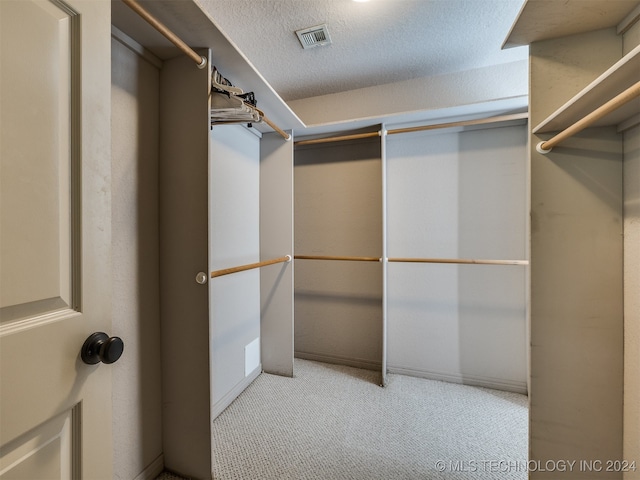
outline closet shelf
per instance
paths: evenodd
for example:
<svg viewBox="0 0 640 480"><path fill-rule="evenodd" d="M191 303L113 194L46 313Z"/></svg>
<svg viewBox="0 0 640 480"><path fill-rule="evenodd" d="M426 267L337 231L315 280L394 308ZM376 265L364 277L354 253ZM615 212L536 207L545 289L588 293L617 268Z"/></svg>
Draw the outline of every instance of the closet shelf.
<svg viewBox="0 0 640 480"><path fill-rule="evenodd" d="M597 108L640 80L640 44L621 59L533 129L534 134L560 131L575 123L589 114ZM596 122L591 126L607 126L618 125L640 112L640 98L636 98Z"/></svg>
<svg viewBox="0 0 640 480"><path fill-rule="evenodd" d="M269 113L269 121L287 130L301 129L305 127L304 123L277 93L216 24L215 20L208 11L203 0L139 0L146 11L190 49L209 48L212 52L214 64L229 77L241 83L245 90L253 92L260 102L260 110ZM161 60L170 60L178 54L178 47L127 5L119 0L113 0L111 8L112 24L118 29ZM254 127L264 133L271 130L258 122ZM198 53L189 55L195 60ZM266 124L273 128L266 120Z"/></svg>

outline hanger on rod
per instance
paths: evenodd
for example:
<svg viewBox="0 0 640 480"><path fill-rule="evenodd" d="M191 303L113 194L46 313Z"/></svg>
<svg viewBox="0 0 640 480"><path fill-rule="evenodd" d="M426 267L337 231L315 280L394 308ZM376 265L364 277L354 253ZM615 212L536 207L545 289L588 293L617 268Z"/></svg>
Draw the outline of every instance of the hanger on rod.
<svg viewBox="0 0 640 480"><path fill-rule="evenodd" d="M213 92L211 96L211 107L210 114L211 124L246 123L260 122L261 118L256 109L247 104L240 98L234 95L226 96L220 93Z"/></svg>
<svg viewBox="0 0 640 480"><path fill-rule="evenodd" d="M263 111L257 108L257 104L253 92L244 93L242 89L236 87L226 78L220 74L216 67L213 67L211 85L212 93L211 124L240 123L264 122L287 141L290 141L292 137L275 124L267 117ZM224 96L229 99L240 100L244 104L241 106L236 103L230 107L223 102L220 98L214 101L216 94ZM236 110L232 110L235 106Z"/></svg>
<svg viewBox="0 0 640 480"><path fill-rule="evenodd" d="M242 89L238 87L233 86L229 80L222 76L214 65L212 68L212 77L211 79L212 87L216 90L230 94L235 95L243 94L244 93Z"/></svg>
<svg viewBox="0 0 640 480"><path fill-rule="evenodd" d="M256 104L254 93L250 92L244 93L242 89L234 86L229 80L222 76L215 66L212 68L211 83L211 109L210 114L211 124L247 123L260 122L262 119L259 111L255 108Z"/></svg>

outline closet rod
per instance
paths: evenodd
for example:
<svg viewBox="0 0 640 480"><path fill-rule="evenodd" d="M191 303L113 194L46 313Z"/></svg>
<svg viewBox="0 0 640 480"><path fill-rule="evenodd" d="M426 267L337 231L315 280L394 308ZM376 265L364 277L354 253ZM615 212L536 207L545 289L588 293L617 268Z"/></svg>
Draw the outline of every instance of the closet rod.
<svg viewBox="0 0 640 480"><path fill-rule="evenodd" d="M121 0L135 12L145 20L160 33L170 41L179 49L194 61L201 70L207 66L207 57L201 56L190 47L180 38L151 14L135 0Z"/></svg>
<svg viewBox="0 0 640 480"><path fill-rule="evenodd" d="M428 263L436 263L459 264L472 264L495 265L528 265L530 261L524 260L487 260L465 259L428 258L388 258L388 262L395 262Z"/></svg>
<svg viewBox="0 0 640 480"><path fill-rule="evenodd" d="M264 113L264 112L259 109L255 107L253 107L259 114L262 120L266 123L275 131L280 135L287 141L290 141L292 137L279 127L270 120Z"/></svg>
<svg viewBox="0 0 640 480"><path fill-rule="evenodd" d="M528 112L518 113L486 118L429 125L394 129L388 130L386 134L390 135L420 131L457 127L479 125L517 120L528 119ZM358 139L377 137L381 136L381 131L329 137L296 141L294 145L305 145L326 143Z"/></svg>
<svg viewBox="0 0 640 480"><path fill-rule="evenodd" d="M457 127L478 125L503 122L515 120L528 119L528 113L523 112L521 113L511 114L493 117L445 123L403 128L389 130L388 135L407 133L430 130Z"/></svg>
<svg viewBox="0 0 640 480"><path fill-rule="evenodd" d="M640 95L640 81L639 81L622 92L584 117L550 139L537 144L536 149L539 153L546 154L550 152L552 148L561 142L588 127L596 121L622 106Z"/></svg>
<svg viewBox="0 0 640 480"><path fill-rule="evenodd" d="M326 143L332 142L352 140L359 139L376 137L380 137L380 131L375 131L377 132L372 132L339 136L322 138L313 139L296 141L294 145L306 145Z"/></svg>
<svg viewBox="0 0 640 480"><path fill-rule="evenodd" d="M388 258L387 262L410 263L435 263L458 264L472 264L495 265L529 265L529 261L525 260L488 260L466 259L429 258ZM359 261L380 262L382 258L374 257L340 256L301 255L294 255L294 259L309 260L327 260L350 261Z"/></svg>
<svg viewBox="0 0 640 480"><path fill-rule="evenodd" d="M211 278L222 276L238 272L258 268L264 266L271 265L279 263L289 263L292 259L291 255L286 255L286 256L264 261L219 270L213 271L211 273Z"/></svg>
<svg viewBox="0 0 640 480"><path fill-rule="evenodd" d="M361 261L376 262L380 262L381 259L378 257L369 257L347 256L331 256L309 255L294 255L294 259L309 260L325 260L348 261Z"/></svg>

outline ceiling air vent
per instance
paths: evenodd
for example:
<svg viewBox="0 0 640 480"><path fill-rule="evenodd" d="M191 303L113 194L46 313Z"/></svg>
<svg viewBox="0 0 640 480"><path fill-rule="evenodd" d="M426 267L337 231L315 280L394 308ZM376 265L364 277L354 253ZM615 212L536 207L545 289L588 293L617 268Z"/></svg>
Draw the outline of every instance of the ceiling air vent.
<svg viewBox="0 0 640 480"><path fill-rule="evenodd" d="M326 46L332 43L326 24L324 24L315 26L295 31L301 44L304 49L321 46Z"/></svg>

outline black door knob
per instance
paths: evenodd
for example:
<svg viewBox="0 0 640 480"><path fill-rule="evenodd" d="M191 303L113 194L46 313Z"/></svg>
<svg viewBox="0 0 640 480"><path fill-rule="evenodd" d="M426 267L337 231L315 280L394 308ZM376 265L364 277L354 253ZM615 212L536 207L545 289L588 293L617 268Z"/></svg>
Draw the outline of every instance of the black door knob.
<svg viewBox="0 0 640 480"><path fill-rule="evenodd" d="M122 355L124 348L124 343L120 337L109 337L105 332L95 332L88 337L82 346L81 357L84 363L92 365L101 362L108 364L116 362Z"/></svg>

